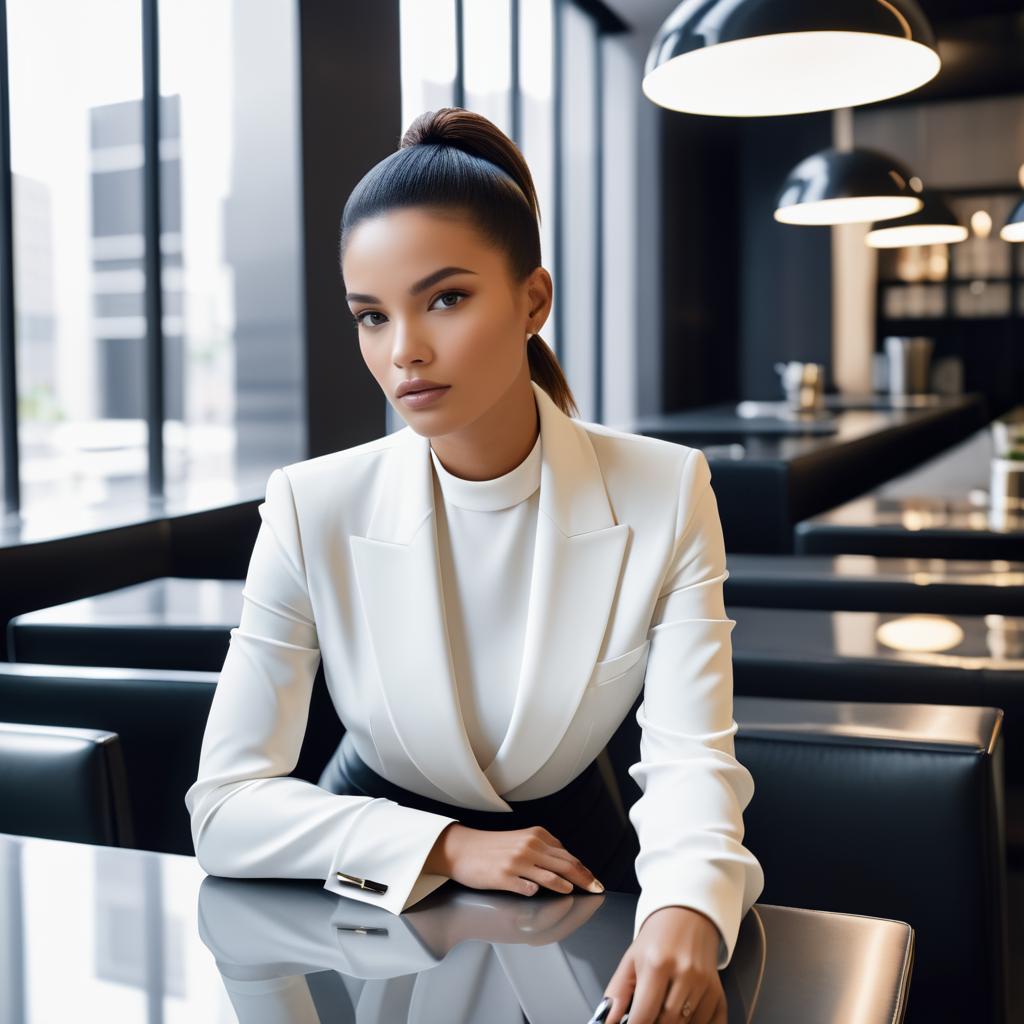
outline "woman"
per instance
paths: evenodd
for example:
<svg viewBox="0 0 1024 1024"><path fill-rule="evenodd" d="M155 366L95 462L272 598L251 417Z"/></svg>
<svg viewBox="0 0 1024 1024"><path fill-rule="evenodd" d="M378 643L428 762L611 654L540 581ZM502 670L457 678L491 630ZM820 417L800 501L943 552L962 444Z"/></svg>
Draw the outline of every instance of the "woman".
<svg viewBox="0 0 1024 1024"><path fill-rule="evenodd" d="M365 364L408 425L390 436L273 471L245 585L243 610L225 661L205 734L198 777L186 796L198 861L210 875L324 878L327 890L401 913L450 879L472 888L532 894L640 887L633 940L607 987L609 1024L680 1020L702 1024L726 1020L718 971L730 961L741 919L763 889L761 866L743 844L742 812L753 795L752 777L734 758L730 620L724 608L725 552L707 461L702 451L579 421L559 364L538 334L552 307L553 282L540 263L537 201L529 169L515 145L487 119L458 107L419 116L395 153L372 168L348 197L341 224L341 269ZM287 775L295 768L320 658L346 736L317 785ZM625 816L620 813L596 759L642 693L640 758L628 771L643 792Z"/></svg>

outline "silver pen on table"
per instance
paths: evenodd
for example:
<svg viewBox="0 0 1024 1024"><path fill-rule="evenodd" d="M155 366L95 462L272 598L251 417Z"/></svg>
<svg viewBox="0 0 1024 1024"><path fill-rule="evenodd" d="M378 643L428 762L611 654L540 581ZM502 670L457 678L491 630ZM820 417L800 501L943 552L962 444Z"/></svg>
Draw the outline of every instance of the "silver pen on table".
<svg viewBox="0 0 1024 1024"><path fill-rule="evenodd" d="M604 997L587 1024L604 1024L613 1004L612 997ZM630 1013L629 1009L620 1020L620 1024L628 1024Z"/></svg>

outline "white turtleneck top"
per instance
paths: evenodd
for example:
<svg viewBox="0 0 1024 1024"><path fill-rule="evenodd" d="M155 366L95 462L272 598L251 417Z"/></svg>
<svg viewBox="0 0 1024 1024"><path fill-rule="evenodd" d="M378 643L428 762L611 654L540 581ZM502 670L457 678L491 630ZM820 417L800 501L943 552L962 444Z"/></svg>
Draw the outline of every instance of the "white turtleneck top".
<svg viewBox="0 0 1024 1024"><path fill-rule="evenodd" d="M439 561L443 584L445 613L460 704L469 740L482 770L487 771L508 729L515 698L524 646L540 489L541 467L541 437L539 433L533 449L519 465L500 477L479 481L466 480L448 473L431 447Z"/></svg>

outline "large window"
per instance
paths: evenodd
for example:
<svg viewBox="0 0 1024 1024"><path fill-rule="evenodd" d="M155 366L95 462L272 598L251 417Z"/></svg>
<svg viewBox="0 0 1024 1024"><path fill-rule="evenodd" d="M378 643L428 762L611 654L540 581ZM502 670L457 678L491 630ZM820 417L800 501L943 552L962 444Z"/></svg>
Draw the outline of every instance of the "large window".
<svg viewBox="0 0 1024 1024"><path fill-rule="evenodd" d="M507 134L513 135L511 95L512 85L512 16L510 0L462 0L463 40L463 106L487 117Z"/></svg>
<svg viewBox="0 0 1024 1024"><path fill-rule="evenodd" d="M143 212L141 181L142 115L141 10L137 0L103 0L87 5L59 0L7 0L16 328L16 358L22 507L37 503L102 502L146 495L146 422L140 402L144 391L141 244Z"/></svg>
<svg viewBox="0 0 1024 1024"><path fill-rule="evenodd" d="M305 445L301 203L296 7L281 0L163 0L160 6L161 95L180 104L180 160L162 160L165 357L165 445L168 494L215 494L230 480L262 487L271 468L305 457Z"/></svg>
<svg viewBox="0 0 1024 1024"><path fill-rule="evenodd" d="M600 370L600 213L598 198L601 141L598 122L600 93L598 60L599 34L594 20L570 3L561 7L560 45L557 53L561 68L559 156L561 201L557 212L558 228L564 241L560 247L557 284L561 293L558 319L557 350L584 419L597 418L598 374Z"/></svg>
<svg viewBox="0 0 1024 1024"><path fill-rule="evenodd" d="M17 456L20 508L28 516L63 509L145 503L149 497L191 504L260 488L273 467L303 457L305 445L296 6L275 0L7 0L9 122L12 185L15 338L0 338L0 345L15 346ZM157 146L146 148L147 124L158 126ZM147 241L160 255L147 264Z"/></svg>
<svg viewBox="0 0 1024 1024"><path fill-rule="evenodd" d="M556 244L555 228L557 207L555 141L556 133L555 98L555 0L519 0L520 22L518 36L519 110L517 143L529 165L538 197L541 215L541 242L543 265L554 275ZM541 336L557 350L557 325L560 296L556 283L553 308Z"/></svg>

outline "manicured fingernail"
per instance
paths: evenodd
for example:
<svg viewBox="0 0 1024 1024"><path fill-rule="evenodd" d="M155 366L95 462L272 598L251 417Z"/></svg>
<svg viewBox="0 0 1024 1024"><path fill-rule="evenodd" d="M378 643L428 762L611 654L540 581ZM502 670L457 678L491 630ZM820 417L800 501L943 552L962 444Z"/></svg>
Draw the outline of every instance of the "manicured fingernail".
<svg viewBox="0 0 1024 1024"><path fill-rule="evenodd" d="M599 893L604 891L604 886L599 880L595 879L589 884L589 890L595 893Z"/></svg>
<svg viewBox="0 0 1024 1024"><path fill-rule="evenodd" d="M603 1024L612 1005L613 1001L611 997L604 997L592 1016L588 1024Z"/></svg>

